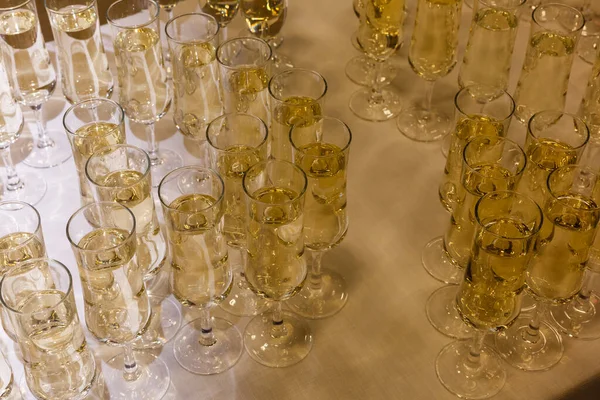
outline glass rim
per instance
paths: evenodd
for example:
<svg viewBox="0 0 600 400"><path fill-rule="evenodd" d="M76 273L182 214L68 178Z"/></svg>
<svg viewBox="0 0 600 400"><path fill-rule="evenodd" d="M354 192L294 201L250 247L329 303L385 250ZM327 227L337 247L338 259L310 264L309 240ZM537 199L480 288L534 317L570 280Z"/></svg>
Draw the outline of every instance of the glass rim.
<svg viewBox="0 0 600 400"><path fill-rule="evenodd" d="M222 49L227 45L233 42L247 40L255 42L266 45L266 48L268 52L268 56L265 61L260 65L266 65L272 59L273 53L270 45L264 40L259 38L253 37L237 37L229 39L222 43L217 47L216 53L216 57L218 64L226 68L234 69L243 67L245 65L236 66L228 65L222 62L222 56L221 58Z"/></svg>
<svg viewBox="0 0 600 400"><path fill-rule="evenodd" d="M293 163L285 160L274 159L263 161L255 164L246 171L243 176L242 181L242 187L245 194L251 199L256 202L263 204L274 204L268 202L262 201L258 199L252 194L249 193L247 188L246 181L250 171L253 169L275 163L286 164L290 165L295 170L300 172L304 179L303 188L298 192L294 198L285 201L277 204L283 204L283 205L292 203L303 197L306 192L308 184L308 180L305 172L299 167Z"/></svg>
<svg viewBox="0 0 600 400"><path fill-rule="evenodd" d="M73 113L77 109L81 108L87 104L85 103L109 103L116 107L118 111L119 116L119 120L117 124L117 128L111 130L106 134L102 137L105 137L113 133L116 129L120 129L125 119L125 115L122 106L118 103L111 99L105 98L93 98L78 102L70 106L65 112L62 119L63 123L63 127L67 133L75 137L81 137L76 134L77 130L73 131L67 127L67 121L66 123L67 116ZM95 121L89 123L106 122L104 121Z"/></svg>
<svg viewBox="0 0 600 400"><path fill-rule="evenodd" d="M320 79L324 86L322 93L316 98L312 99L314 103L317 102L324 98L328 90L328 84L326 80L323 75L316 71L308 69L300 68L293 68L280 72L271 77L268 84L268 89L270 96L276 100L281 102L286 101L273 93L271 84L274 82L275 78L277 78L284 75L288 75L292 73L297 72L309 73L316 76Z"/></svg>
<svg viewBox="0 0 600 400"><path fill-rule="evenodd" d="M49 0L44 0L44 6L46 10L50 13L60 15L71 15L73 14L73 10L67 11L63 11L54 9L49 7L48 4ZM86 11L92 8L97 4L97 0L81 0L87 2L91 2L83 7L83 8L75 10L76 13L78 13ZM69 6L74 5L80 5L78 4L69 4ZM96 22L98 22L98 18L96 18Z"/></svg>
<svg viewBox="0 0 600 400"><path fill-rule="evenodd" d="M583 165L575 164L570 165L566 165L556 169L549 173L548 177L546 180L546 187L551 198L562 204L560 205L569 209L576 209L578 213L590 214L600 211L600 205L599 205L592 209L587 210L579 208L576 208L566 203L556 195L550 186L550 182L552 177L560 171L562 172L570 170L575 170L586 171L596 178L595 180L598 181L600 177L600 175L591 168ZM570 191L567 193L571 193Z"/></svg>
<svg viewBox="0 0 600 400"><path fill-rule="evenodd" d="M345 122L338 118L326 116L319 116L316 123L326 120L335 121L343 126L348 135L348 139L346 143L339 151L335 151L333 154L323 155L311 155L311 158L320 159L333 157L331 156L334 155L346 152L349 148L352 141L353 137L351 130ZM294 150L295 150L303 154L306 152L299 148L296 144L292 138L293 132L297 125L291 125L289 133L289 140ZM330 143L330 141L321 141L317 143Z"/></svg>
<svg viewBox="0 0 600 400"><path fill-rule="evenodd" d="M489 4L494 0L473 0L475 1L479 1L485 5L486 6L490 8L502 9L507 10L517 9L524 4L528 0L515 0L514 3L516 4L509 6L505 6L495 5Z"/></svg>
<svg viewBox="0 0 600 400"><path fill-rule="evenodd" d="M536 117L542 115L542 114L555 113L561 117L566 116L571 118L575 121L579 121L585 129L586 135L585 139L581 144L577 146L573 146L569 151L574 150L578 150L584 147L589 141L591 136L589 128L587 124L583 119L576 115L559 110L544 110L534 113L527 123L527 137L530 137L537 142L540 140L540 136L532 131L532 123Z"/></svg>
<svg viewBox="0 0 600 400"><path fill-rule="evenodd" d="M30 3L34 5L34 8L38 9L35 3L35 0L24 0L16 5L8 7L4 7L0 6L0 10L3 11L10 11L15 10L24 6ZM37 15L36 14L36 19L39 25L39 19Z"/></svg>
<svg viewBox="0 0 600 400"><path fill-rule="evenodd" d="M66 235L69 243L79 251L87 253L112 250L121 247L123 243L129 241L132 237L136 238L136 228L137 222L134 215L130 209L116 202L101 201L99 202L93 202L85 205L76 210L69 218L66 225ZM79 243L75 243L70 233L70 227L75 217L84 212L84 211L93 207L99 207L110 206L114 208L123 209L129 214L133 222L131 229L128 229L128 235L122 243L109 247L101 249L86 249L79 246Z"/></svg>
<svg viewBox="0 0 600 400"><path fill-rule="evenodd" d="M218 197L214 203L204 208L194 211L193 213L196 213L212 209L223 200L225 193L225 184L223 178L213 168L198 166L191 165L178 168L171 171L163 177L157 189L158 197L160 202L162 206L171 211L174 211L180 213L192 213L191 211L181 211L177 209L166 203L161 195L161 189L166 182L166 179L172 175L175 176L175 173L180 173L186 170L191 170L207 172L211 174L212 176L217 178L221 185L221 189Z"/></svg>
<svg viewBox="0 0 600 400"><path fill-rule="evenodd" d="M546 28L542 25L542 21L536 20L536 13L541 12L544 8L551 7L555 7L564 9L568 9L576 15L580 15L581 19L579 26L575 29L569 30L568 34L576 33L582 30L584 26L586 21L584 15L580 11L573 7L565 4L559 3L548 3L544 4L539 4L532 12L532 21L540 28L547 31L556 31Z"/></svg>
<svg viewBox="0 0 600 400"><path fill-rule="evenodd" d="M180 44L196 44L207 43L211 41L216 38L219 33L220 27L217 20L212 16L208 14L199 12L192 12L179 15L169 20L165 25L164 31L167 39L175 43ZM188 40L183 40L177 39L171 36L168 29L175 21L181 18L191 16L201 16L206 18L212 22L216 23L216 31L209 37L205 39L201 40L196 40L192 39Z"/></svg>
<svg viewBox="0 0 600 400"><path fill-rule="evenodd" d="M37 220L35 228L33 232L24 232L32 234L32 236L23 242L18 245L7 250L8 251L13 251L29 245L32 240L37 239L38 232L41 232L41 217L38 211L35 207L28 203L22 201L14 200L6 200L4 201L0 201L0 210L3 211L3 206L10 204L20 205L24 208L28 208L31 210L33 210ZM5 250L0 250L0 254L5 252ZM7 211L12 211L11 209ZM46 245L42 243L44 246Z"/></svg>
<svg viewBox="0 0 600 400"><path fill-rule="evenodd" d="M110 17L110 12L117 4L126 3L128 0L117 0L108 7L106 13L106 19L109 24L117 28L125 30L137 29L148 26L156 22L159 17L160 9L158 2L154 0L145 0L147 1L155 6L156 10L154 14L150 12L149 8L147 8L151 17L149 21L140 24L134 25L122 25L118 23Z"/></svg>
<svg viewBox="0 0 600 400"><path fill-rule="evenodd" d="M144 179L150 174L151 164L149 156L147 152L140 148L129 144L124 143L122 144L114 144L102 147L91 154L87 160L84 167L86 178L94 185L102 188L117 189L121 189L128 188L137 184ZM131 149L144 155L147 163L146 169L140 178L133 183L126 185L119 185L115 186L109 185L104 185L97 182L91 177L88 171L91 159L106 154L122 148ZM110 172L121 171L121 169Z"/></svg>
<svg viewBox="0 0 600 400"><path fill-rule="evenodd" d="M464 87L459 90L454 97L454 103L455 109L459 111L460 114L470 119L472 119L471 115L488 115L483 113L468 113L463 110L463 107L460 106L458 100L460 95L464 93L469 93L470 89L477 87L483 87L492 89L497 91L501 95L491 100L494 101L498 99L503 96L507 96L510 101L510 112L505 118L501 118L491 117L502 123L509 121L513 116L516 110L516 104L513 97L504 89L500 89L489 85L477 84L472 84Z"/></svg>
<svg viewBox="0 0 600 400"><path fill-rule="evenodd" d="M54 309L58 306L66 302L73 292L73 282L72 275L68 268L61 262L55 259L48 257L41 257L39 258L30 259L19 263L4 274L0 281L0 303L14 314L21 315L31 315L40 312L39 308L30 312L24 312L15 309L7 304L4 298L4 290L1 290L7 277L13 272L27 271L26 267L27 267L31 264L42 262L46 262L48 265L53 264L66 272L66 276L68 277L68 287L59 301L50 308Z"/></svg>
<svg viewBox="0 0 600 400"><path fill-rule="evenodd" d="M481 174L475 170L475 166L468 162L467 157L467 152L469 145L478 141L486 139L495 139L500 142L504 142L510 144L515 148L519 150L523 158L523 162L522 165L516 173L511 175L508 179L513 179L518 177L523 173L528 162L528 158L526 153L520 145L514 141L505 137L495 136L477 136L470 139L465 146L462 152L462 164L470 171L478 176L484 176L482 177L487 178L486 176Z"/></svg>
<svg viewBox="0 0 600 400"><path fill-rule="evenodd" d="M207 142L210 146L212 148L221 152L226 151L226 149L215 145L211 139L209 133L211 126L218 120L222 120L234 116L238 116L251 117L251 119L258 120L260 125L264 128L264 136L261 140L259 144L255 146L250 149L239 152L241 154L245 154L250 153L260 148L265 145L269 137L268 127L264 121L260 118L254 115L246 113L238 112L232 113L226 113L219 116L214 119L207 125L206 132Z"/></svg>
<svg viewBox="0 0 600 400"><path fill-rule="evenodd" d="M486 194L479 198L474 207L475 213L475 217L478 226L485 230L487 234L500 238L518 240L527 240L538 234L541 229L544 219L544 215L540 206L532 199L528 196L513 190L509 190L507 191L494 191ZM515 237L503 235L490 231L487 226L482 223L479 211L479 205L488 199L500 195L511 196L515 198L520 198L526 201L535 209L539 216L539 221L537 221L531 232L527 236Z"/></svg>

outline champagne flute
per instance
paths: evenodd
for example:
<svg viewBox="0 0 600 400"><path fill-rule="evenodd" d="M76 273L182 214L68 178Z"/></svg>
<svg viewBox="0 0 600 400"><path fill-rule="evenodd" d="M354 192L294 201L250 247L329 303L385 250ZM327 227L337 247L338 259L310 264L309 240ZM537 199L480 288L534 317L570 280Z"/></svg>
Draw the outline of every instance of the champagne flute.
<svg viewBox="0 0 600 400"><path fill-rule="evenodd" d="M45 180L38 174L27 171L23 172L18 172L14 165L10 151L10 147L14 142L18 140L22 130L24 121L21 109L18 104L16 104L11 95L11 91L6 72L2 63L0 63L0 158L3 162L6 172L6 185L3 192L0 188L0 200L20 200L32 204L37 204L45 195L47 186Z"/></svg>
<svg viewBox="0 0 600 400"><path fill-rule="evenodd" d="M254 294L249 288L244 275L244 264L246 260L246 220L247 212L244 194L242 186L242 178L245 172L256 163L267 160L268 154L268 130L264 121L255 116L242 113L230 113L217 118L210 123L207 130L207 138L211 165L220 175L224 181L225 189L223 202L224 212L224 223L223 232L230 247L229 254L233 272L233 286L225 302L221 303L221 307L232 314L240 316L253 316L265 310L266 302ZM232 249L237 250L240 263L234 264L232 256L234 253ZM260 40L251 38L243 38L240 40Z"/></svg>
<svg viewBox="0 0 600 400"><path fill-rule="evenodd" d="M462 0L450 0L441 2L436 0L419 0L417 4L416 20L414 25L409 53L409 63L414 72L424 79L427 85L425 99L425 103L421 106L416 105L403 111L397 119L397 126L401 133L412 140L428 142L443 138L451 130L449 117L440 110L432 107L432 100L434 87L436 80L449 74L457 63L456 57L458 42L459 25L461 16Z"/></svg>
<svg viewBox="0 0 600 400"><path fill-rule="evenodd" d="M352 136L350 129L345 123L338 119L323 116L318 122L317 129L309 135L294 126L290 132L294 163L306 173L308 186L304 209L304 243L312 257L312 263L306 284L296 295L287 301L288 306L294 311L302 316L312 319L320 319L334 315L344 307L349 296L343 277L334 271L322 268L322 258L325 252L338 245L345 237L348 227L347 199L346 193L349 153Z"/></svg>
<svg viewBox="0 0 600 400"><path fill-rule="evenodd" d="M76 260L83 290L86 324L90 332L102 343L124 346L124 352L110 359L103 369L106 382L111 398L126 400L161 399L168 389L170 382L169 371L165 363L152 354L146 352L134 353L132 346L134 340L148 328L151 315L151 307L143 277L144 271L138 264L136 258L136 223L134 215L129 209L115 202L98 202L83 206L70 217L67 224L66 233Z"/></svg>
<svg viewBox="0 0 600 400"><path fill-rule="evenodd" d="M475 399L484 399L492 396L500 391L506 381L506 373L501 360L493 349L483 343L486 332L496 332L504 329L511 324L519 314L522 291L525 285L525 271L534 251L534 246L542 224L542 213L539 207L534 201L527 197L512 191L490 192L477 202L474 215L477 225L472 243L472 251L464 279L455 301L459 312L464 321L474 328L474 335L471 341L456 341L444 347L437 357L435 365L439 380L452 393L462 398Z"/></svg>
<svg viewBox="0 0 600 400"><path fill-rule="evenodd" d="M96 0L46 0L45 4L57 49L62 90L66 99L72 104L85 100L101 97L110 97L113 90L114 83L102 41Z"/></svg>
<svg viewBox="0 0 600 400"><path fill-rule="evenodd" d="M228 259L227 243L222 232L223 224L223 212L224 182L214 170L200 167L184 167L171 172L162 180L158 190L167 229L172 268L170 281L173 294L184 306L201 310L201 317L183 327L173 343L173 349L176 361L185 369L195 374L206 375L220 373L232 367L239 359L242 353L242 339L238 329L225 319L211 317L210 308L224 300L231 289L232 283L232 273Z"/></svg>
<svg viewBox="0 0 600 400"><path fill-rule="evenodd" d="M181 156L172 150L159 149L155 134L154 124L166 114L171 105L172 89L168 82L160 43L159 24L159 8L155 0L142 0L133 2L118 0L107 9L107 18L112 30L119 85L119 102L128 118L133 121L145 125L148 145L148 151L152 168L153 186L157 186L160 181L167 173L183 164Z"/></svg>
<svg viewBox="0 0 600 400"><path fill-rule="evenodd" d="M227 25L230 23L237 13L240 5L240 0L206 0L206 2L201 9L201 11L215 18L219 25L219 45L227 40Z"/></svg>
<svg viewBox="0 0 600 400"><path fill-rule="evenodd" d="M262 297L275 302L273 310L254 317L247 325L244 334L244 344L247 351L253 359L261 364L272 367L283 367L293 365L306 357L312 348L313 336L306 321L287 311L282 311L282 301L289 299L300 290L307 276L307 268L304 258L303 213L307 179L305 174L300 168L286 161L271 160L253 165L243 177L243 187L245 192L248 212L247 233L247 260L245 268L245 276L252 290Z"/></svg>
<svg viewBox="0 0 600 400"><path fill-rule="evenodd" d="M24 163L32 167L41 168L47 168L59 165L71 157L68 141L63 132L47 130L42 114L42 106L51 98L56 86L56 74L44 42L36 12L35 0L4 0L0 6L0 52L12 89L13 98L20 104L31 108L35 116L37 127L37 139Z"/></svg>
<svg viewBox="0 0 600 400"><path fill-rule="evenodd" d="M159 7L167 14L167 21L169 21L174 18L173 11L173 10L177 4L181 0L157 0L158 2ZM167 47L167 51L165 51L165 60L167 64L171 62L171 56L169 51L169 47Z"/></svg>

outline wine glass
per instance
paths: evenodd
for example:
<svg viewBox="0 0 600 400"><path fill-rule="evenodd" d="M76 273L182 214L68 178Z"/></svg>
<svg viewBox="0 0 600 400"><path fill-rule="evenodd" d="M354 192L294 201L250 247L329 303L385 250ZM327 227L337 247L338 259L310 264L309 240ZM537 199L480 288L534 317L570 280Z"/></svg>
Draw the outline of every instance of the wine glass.
<svg viewBox="0 0 600 400"><path fill-rule="evenodd" d="M440 110L432 107L432 100L434 87L436 80L449 74L456 64L459 27L461 16L462 0L450 0L442 3L430 0L419 0L417 4L416 20L414 25L409 53L409 63L414 72L424 79L427 85L424 105L416 105L403 111L397 119L397 126L401 133L412 140L427 142L440 139L447 135L451 129L449 117Z"/></svg>
<svg viewBox="0 0 600 400"><path fill-rule="evenodd" d="M305 174L300 168L289 162L280 160L271 160L253 165L243 177L243 186L246 196L248 214L247 231L247 261L245 267L245 276L252 290L262 297L275 302L273 310L254 317L247 325L244 334L244 346L251 357L260 364L272 367L285 367L299 362L306 357L312 348L313 338L310 328L306 321L290 312L282 310L282 302L290 298L300 290L307 276L307 269L304 257L303 213L307 179Z"/></svg>
<svg viewBox="0 0 600 400"><path fill-rule="evenodd" d="M236 327L225 319L211 317L210 308L224 300L231 289L232 283L232 272L229 264L227 244L223 232L223 214L224 184L222 179L214 170L200 167L184 167L171 172L163 179L159 187L159 196L164 213L172 266L170 282L173 294L184 306L201 310L201 316L183 327L173 343L174 357L182 367L195 374L206 375L220 373L232 367L239 359L242 353L242 338Z"/></svg>
<svg viewBox="0 0 600 400"><path fill-rule="evenodd" d="M181 0L157 0L160 8L161 9L167 14L167 16L166 20L169 21L174 18L173 17L173 10L177 4ZM167 51L165 51L165 61L167 64L171 62L171 57L170 52L168 47L167 46Z"/></svg>
<svg viewBox="0 0 600 400"><path fill-rule="evenodd" d="M171 105L172 89L168 83L163 61L159 30L159 7L154 0L142 0L133 2L118 0L107 9L107 18L112 30L119 85L119 102L128 118L134 122L144 124L146 128L149 155L152 168L153 186L157 186L160 181L167 173L183 164L181 156L172 150L159 149L155 134L154 124L166 114Z"/></svg>
<svg viewBox="0 0 600 400"><path fill-rule="evenodd" d="M225 189L223 202L224 212L224 223L223 232L230 247L229 254L233 272L233 286L226 300L221 303L221 308L235 315L242 316L253 316L265 310L266 302L254 294L249 288L244 275L244 266L246 255L246 224L247 212L244 193L242 186L242 178L245 172L256 163L267 160L268 154L268 130L264 121L253 115L242 113L230 113L217 118L210 123L207 130L207 138L211 165L220 175L224 181ZM239 262L235 264L232 258L235 248ZM240 40L249 40L244 38Z"/></svg>
<svg viewBox="0 0 600 400"><path fill-rule="evenodd" d="M10 87L3 64L0 62L0 113L2 117L0 120L0 157L6 170L6 183L4 191L0 190L0 200L20 200L32 204L36 204L42 199L46 192L46 182L39 174L26 171L18 172L14 165L10 151L10 147L14 142L18 140L22 130L24 121L21 109L13 100Z"/></svg>
<svg viewBox="0 0 600 400"><path fill-rule="evenodd" d="M455 301L461 317L474 328L474 335L471 341L456 341L444 347L437 357L435 365L439 380L452 393L462 398L481 399L490 397L500 391L506 381L506 373L501 360L493 349L483 343L486 333L500 331L510 325L519 314L522 291L525 285L525 271L534 251L534 247L543 219L541 210L535 202L527 197L512 191L500 191L486 194L476 203L474 216L477 224L472 244L472 252L463 283L461 284Z"/></svg>
<svg viewBox="0 0 600 400"><path fill-rule="evenodd" d="M307 192L311 194L305 198L304 213L304 243L312 258L312 263L305 286L286 303L294 312L311 319L326 318L339 312L347 302L348 293L344 279L341 275L329 269L322 268L322 258L324 253L340 243L345 237L348 227L348 219L346 189L349 154L352 135L348 126L338 118L322 117L317 124L317 128L309 136L301 129L292 128L290 132L290 141L292 145L294 163L305 172L308 182Z"/></svg>
<svg viewBox="0 0 600 400"><path fill-rule="evenodd" d="M114 85L107 58L102 41L96 0L46 0L45 4L56 45L60 69L61 87L65 97L71 104L94 98L111 97Z"/></svg>
<svg viewBox="0 0 600 400"><path fill-rule="evenodd" d="M11 86L14 99L20 104L31 108L35 116L37 127L37 139L24 163L32 167L41 168L53 167L61 164L71 157L68 141L63 132L47 130L42 114L42 106L51 98L56 86L56 74L44 42L36 12L35 0L4 0L0 6L0 13L2 20L0 27L0 52Z"/></svg>
<svg viewBox="0 0 600 400"><path fill-rule="evenodd" d="M77 263L83 291L85 310L85 322L90 332L102 343L122 346L125 350L105 363L103 370L105 379L111 398L126 400L135 399L161 399L168 389L170 382L169 370L164 362L149 352L134 353L132 344L149 326L151 315L151 307L143 278L144 270L138 264L136 258L136 221L133 213L127 208L115 202L98 202L83 206L70 217L67 224L66 233Z"/></svg>
<svg viewBox="0 0 600 400"><path fill-rule="evenodd" d="M224 43L227 39L227 25L230 23L237 13L239 8L240 0L206 0L206 2L201 9L201 11L215 18L219 25L219 44Z"/></svg>

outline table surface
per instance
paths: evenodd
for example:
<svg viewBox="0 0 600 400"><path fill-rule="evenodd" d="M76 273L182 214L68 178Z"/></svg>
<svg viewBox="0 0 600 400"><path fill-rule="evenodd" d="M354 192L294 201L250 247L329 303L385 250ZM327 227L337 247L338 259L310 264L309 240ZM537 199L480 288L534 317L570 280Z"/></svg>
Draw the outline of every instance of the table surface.
<svg viewBox="0 0 600 400"><path fill-rule="evenodd" d="M439 350L452 340L438 333L428 322L424 310L426 299L441 284L430 277L421 266L421 251L428 241L442 233L449 219L438 200L437 189L445 161L438 143L425 144L409 141L397 131L394 121L372 123L360 120L352 114L347 105L350 95L359 88L348 80L344 72L346 62L357 53L352 46L350 38L358 23L349 0L291 0L283 33L285 40L280 52L291 57L297 66L319 71L329 83L325 112L346 121L354 134L350 160L348 190L350 229L344 242L324 256L324 264L340 272L346 279L350 294L346 307L338 314L328 319L309 322L314 334L314 346L307 358L297 365L282 369L264 368L244 353L238 364L225 373L213 376L196 376L182 369L174 359L170 343L159 353L170 369L172 383L165 399L246 399L251 400L290 399L454 399L436 379L434 362ZM506 365L508 380L496 399L588 399L600 397L600 341L565 340L565 355L557 366L546 372L526 373ZM79 206L76 172L72 159L58 167L39 171L48 181L48 193L38 206L49 256L65 263L77 277L76 264L65 235L66 220ZM405 45L393 59L400 71L392 84L407 104L423 97L425 84L410 69L406 58L414 17L415 1L409 1L404 35ZM177 132L169 112L156 126L161 146L176 150L183 155L186 164L202 164L197 146ZM576 113L591 67L577 57L574 63L568 95L567 110ZM457 89L458 68L436 84L434 102L452 113L452 99ZM43 110L50 128L62 129L61 118L68 105L59 89ZM524 22L519 28L510 88L514 89L523 60L530 23ZM458 60L462 60L472 10L464 6ZM127 134L128 143L145 148L143 130L130 125ZM100 345L89 336L91 345L102 360L116 351ZM523 142L526 129L515 120L511 126L510 136ZM108 27L103 27L103 36L114 73L114 60ZM236 318L216 309L216 314L229 318L242 331L249 318ZM187 0L176 7L176 13L197 9L198 1ZM229 28L230 36L240 31L244 24L238 15ZM80 282L75 279L79 313L83 322ZM12 351L11 357L17 379L22 373ZM28 123L33 130L33 116L27 112ZM29 168L20 163L18 168Z"/></svg>

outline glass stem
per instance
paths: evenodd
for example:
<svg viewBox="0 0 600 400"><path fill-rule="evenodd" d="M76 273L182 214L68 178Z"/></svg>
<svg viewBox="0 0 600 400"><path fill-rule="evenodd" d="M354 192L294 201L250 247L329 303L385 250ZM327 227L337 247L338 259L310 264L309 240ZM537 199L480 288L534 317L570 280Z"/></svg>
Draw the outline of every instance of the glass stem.
<svg viewBox="0 0 600 400"><path fill-rule="evenodd" d="M167 21L165 22L165 26L173 17L173 7L167 7L166 6L165 11L167 14ZM168 64L171 60L171 55L169 49L169 43L167 40L167 50L165 53L165 60Z"/></svg>
<svg viewBox="0 0 600 400"><path fill-rule="evenodd" d="M203 346L211 346L215 344L216 340L213 331L212 325L212 321L209 309L207 307L201 311L200 322L201 329L201 333L199 337L199 343Z"/></svg>
<svg viewBox="0 0 600 400"><path fill-rule="evenodd" d="M471 340L471 343L469 347L469 352L465 360L464 364L470 374L477 372L481 366L481 357L480 357L486 332L478 329L474 331L474 335Z"/></svg>
<svg viewBox="0 0 600 400"><path fill-rule="evenodd" d="M373 81L371 87L371 93L368 102L375 105L380 104L384 102L382 91L382 85L381 85L384 63L385 61L378 60L374 60L374 66L375 76L373 77Z"/></svg>
<svg viewBox="0 0 600 400"><path fill-rule="evenodd" d="M150 124L147 124L145 128L146 130L146 134L148 146L148 153L150 160L151 166L160 165L160 160L158 156L158 144L156 140L154 123Z"/></svg>
<svg viewBox="0 0 600 400"><path fill-rule="evenodd" d="M578 321L580 324L588 321L595 316L595 307L590 301L592 291L593 283L596 273L588 270L586 273L582 287L578 294L569 305L567 312L572 320Z"/></svg>
<svg viewBox="0 0 600 400"><path fill-rule="evenodd" d="M322 281L322 259L324 252L322 251L311 251L312 258L312 262L311 269L309 275L309 288L312 290L317 291L321 289Z"/></svg>
<svg viewBox="0 0 600 400"><path fill-rule="evenodd" d="M279 338L285 336L287 332L283 322L282 307L281 301L276 301L272 314L272 321L273 325L271 331L271 336L274 338Z"/></svg>
<svg viewBox="0 0 600 400"><path fill-rule="evenodd" d="M54 141L48 136L45 121L43 118L41 111L43 105L41 104L35 106L31 106L32 111L33 110L36 122L38 132L38 136L37 147L40 148L45 148L54 146Z"/></svg>
<svg viewBox="0 0 600 400"><path fill-rule="evenodd" d="M523 331L522 335L522 339L526 342L531 346L538 344L542 340L539 331L540 325L540 321L543 314L546 306L544 302L538 301L533 311L533 314L528 327Z"/></svg>
<svg viewBox="0 0 600 400"><path fill-rule="evenodd" d="M430 111L432 107L432 102L435 84L436 81L431 81L427 80L426 83L425 96L425 100L424 107L426 111Z"/></svg>
<svg viewBox="0 0 600 400"><path fill-rule="evenodd" d="M129 382L134 381L140 376L141 372L135 358L134 352L131 343L129 343L124 346L124 367L123 376L125 380Z"/></svg>
<svg viewBox="0 0 600 400"><path fill-rule="evenodd" d="M226 24L224 25L219 25L218 39L218 43L219 45L223 43L227 40L227 26Z"/></svg>
<svg viewBox="0 0 600 400"><path fill-rule="evenodd" d="M18 175L11 156L10 151L10 147L8 146L0 150L0 156L3 162L6 169L7 179L7 190L12 191L18 190L23 187L23 183Z"/></svg>

